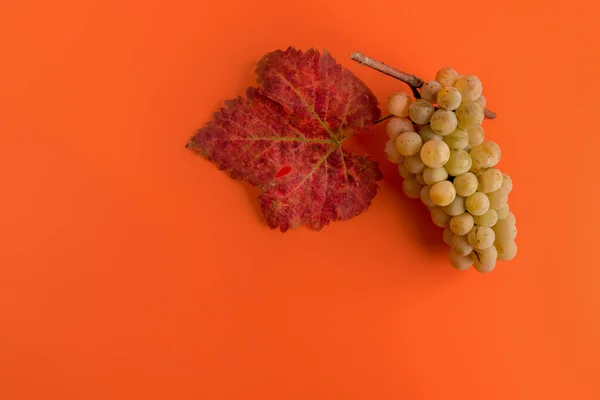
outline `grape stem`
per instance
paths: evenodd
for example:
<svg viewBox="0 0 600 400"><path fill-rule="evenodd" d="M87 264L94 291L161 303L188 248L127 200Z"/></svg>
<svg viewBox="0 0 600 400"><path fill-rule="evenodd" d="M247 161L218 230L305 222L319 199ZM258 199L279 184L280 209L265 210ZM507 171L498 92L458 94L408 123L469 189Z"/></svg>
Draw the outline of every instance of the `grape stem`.
<svg viewBox="0 0 600 400"><path fill-rule="evenodd" d="M407 84L411 89L415 98L421 98L418 89L425 83L420 77L403 72L365 55L359 52L355 52L349 58L363 65L364 65L397 79ZM485 108L484 114L486 118L492 119L496 119L496 113Z"/></svg>

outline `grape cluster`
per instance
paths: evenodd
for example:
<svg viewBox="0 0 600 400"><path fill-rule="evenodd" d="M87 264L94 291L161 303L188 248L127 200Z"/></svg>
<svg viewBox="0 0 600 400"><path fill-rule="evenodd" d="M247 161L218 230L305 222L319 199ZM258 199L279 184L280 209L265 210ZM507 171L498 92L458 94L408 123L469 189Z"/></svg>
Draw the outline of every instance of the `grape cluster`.
<svg viewBox="0 0 600 400"><path fill-rule="evenodd" d="M413 99L404 92L393 93L388 99L388 110L393 115L386 128L390 140L386 143L385 152L389 161L398 164L399 175L403 177L403 191L409 198L418 199L429 208L434 225L444 228L443 239L450 246L449 263L460 271L472 267L483 273L493 271L498 260L507 261L516 257L517 249L515 238L517 233L515 215L509 210L508 197L513 185L511 178L496 168L501 158L501 148L496 142L486 140L482 126L486 104L486 100L482 93L482 82L474 75L459 75L453 68L443 68L437 72L435 79L424 83L420 90L420 99Z"/></svg>

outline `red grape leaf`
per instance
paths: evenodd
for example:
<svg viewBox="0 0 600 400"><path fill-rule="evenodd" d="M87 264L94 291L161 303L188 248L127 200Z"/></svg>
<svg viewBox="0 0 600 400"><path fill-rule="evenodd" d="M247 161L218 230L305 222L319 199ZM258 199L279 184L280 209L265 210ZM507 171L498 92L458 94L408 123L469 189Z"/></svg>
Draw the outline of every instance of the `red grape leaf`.
<svg viewBox="0 0 600 400"><path fill-rule="evenodd" d="M269 226L284 231L304 224L318 230L333 221L349 219L365 211L376 194L381 176L377 163L364 156L347 152L341 146L344 141L355 134L367 131L380 116L377 100L368 87L348 70L342 68L326 50L322 54L313 49L303 52L290 47L285 51L278 50L267 54L259 62L256 71L261 88L247 88L246 98L239 97L225 102L226 107L215 113L214 118L189 141L188 147L197 150L221 169L228 171L233 178L245 179L263 191L258 199Z"/></svg>

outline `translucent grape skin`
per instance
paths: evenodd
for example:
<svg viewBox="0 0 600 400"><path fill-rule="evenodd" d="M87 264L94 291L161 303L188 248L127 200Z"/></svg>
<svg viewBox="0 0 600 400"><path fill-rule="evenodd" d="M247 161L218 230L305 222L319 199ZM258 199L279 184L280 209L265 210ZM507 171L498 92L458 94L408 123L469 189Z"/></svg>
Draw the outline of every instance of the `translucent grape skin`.
<svg viewBox="0 0 600 400"><path fill-rule="evenodd" d="M454 200L449 204L448 205L443 207L444 211L448 214L452 216L457 216L465 212L466 210L464 197L458 196L456 196Z"/></svg>
<svg viewBox="0 0 600 400"><path fill-rule="evenodd" d="M462 96L463 102L472 102L479 98L482 94L482 84L478 77L473 75L466 75L459 78L454 85L456 89L458 89Z"/></svg>
<svg viewBox="0 0 600 400"><path fill-rule="evenodd" d="M449 223L449 225L453 232L457 235L465 235L469 233L474 227L474 223L473 216L466 212L465 213L452 217Z"/></svg>
<svg viewBox="0 0 600 400"><path fill-rule="evenodd" d="M409 171L408 170L404 163L404 162L400 163L399 163L397 167L399 175L403 178L406 179L414 179L416 178L415 174L414 174Z"/></svg>
<svg viewBox="0 0 600 400"><path fill-rule="evenodd" d="M486 99L484 95L482 95L473 101L478 104L483 108L485 109L487 105L487 103Z"/></svg>
<svg viewBox="0 0 600 400"><path fill-rule="evenodd" d="M440 83L434 80L430 81L424 83L420 90L420 94L423 99L428 101L432 103L436 103L437 99L437 94L442 87Z"/></svg>
<svg viewBox="0 0 600 400"><path fill-rule="evenodd" d="M403 191L407 197L411 198L412 199L419 199L422 186L416 179L405 179L402 185Z"/></svg>
<svg viewBox="0 0 600 400"><path fill-rule="evenodd" d="M495 233L493 229L488 227L475 225L468 234L468 238L469 242L473 247L474 249L479 250L485 249L493 245L495 238Z"/></svg>
<svg viewBox="0 0 600 400"><path fill-rule="evenodd" d="M509 211L506 220L508 221L506 222L512 225L516 225L516 218L514 214L515 213L510 212Z"/></svg>
<svg viewBox="0 0 600 400"><path fill-rule="evenodd" d="M502 220L506 219L509 215L510 208L508 202L506 205L501 208L497 210L498 220Z"/></svg>
<svg viewBox="0 0 600 400"><path fill-rule="evenodd" d="M496 262L498 254L497 249L495 245L491 245L483 249L478 249L480 250L475 249L476 257L482 264L487 265L496 265Z"/></svg>
<svg viewBox="0 0 600 400"><path fill-rule="evenodd" d="M491 265L487 265L482 263L476 258L475 257L473 265L474 269L480 273L488 273L494 270L496 265L495 264Z"/></svg>
<svg viewBox="0 0 600 400"><path fill-rule="evenodd" d="M456 110L457 123L459 127L466 129L479 125L483 122L484 118L484 110L479 104L472 102L463 102Z"/></svg>
<svg viewBox="0 0 600 400"><path fill-rule="evenodd" d="M501 187L497 190L486 194L489 199L490 208L497 210L503 208L507 204L509 195L508 191L504 188Z"/></svg>
<svg viewBox="0 0 600 400"><path fill-rule="evenodd" d="M457 194L464 197L468 197L477 191L478 184L478 180L474 174L470 172L466 172L455 177L453 184L455 187Z"/></svg>
<svg viewBox="0 0 600 400"><path fill-rule="evenodd" d="M396 92L391 95L388 99L387 107L389 112L394 115L398 117L407 117L409 114L409 108L412 101L410 97L407 93L401 92Z"/></svg>
<svg viewBox="0 0 600 400"><path fill-rule="evenodd" d="M474 216L474 220L475 224L482 226L488 227L492 227L497 223L498 219L498 214L495 210L490 208L487 212L482 215Z"/></svg>
<svg viewBox="0 0 600 400"><path fill-rule="evenodd" d="M432 185L438 182L445 181L448 177L448 173L444 167L433 168L427 167L423 170L423 179L427 185Z"/></svg>
<svg viewBox="0 0 600 400"><path fill-rule="evenodd" d="M424 143L430 140L442 140L442 137L434 132L433 131L430 127L429 125L425 125L419 132L420 137L421 136L423 143Z"/></svg>
<svg viewBox="0 0 600 400"><path fill-rule="evenodd" d="M454 112L441 109L437 109L432 115L429 124L434 133L443 136L448 135L454 131L457 127L457 118Z"/></svg>
<svg viewBox="0 0 600 400"><path fill-rule="evenodd" d="M422 160L425 165L431 168L435 168L442 167L448 160L450 156L450 149L446 143L440 140L430 140L423 145L421 149L420 155Z"/></svg>
<svg viewBox="0 0 600 400"><path fill-rule="evenodd" d="M431 209L430 210L432 220L436 226L443 228L447 227L449 225L451 217L447 214L444 211L441 207L435 207Z"/></svg>
<svg viewBox="0 0 600 400"><path fill-rule="evenodd" d="M506 243L514 240L517 234L516 226L508 220L506 219L504 220L499 220L492 228L495 234L495 241L501 243Z"/></svg>
<svg viewBox="0 0 600 400"><path fill-rule="evenodd" d="M389 120L386 126L386 132L389 138L395 141L398 136L403 132L410 131L414 131L414 127L411 121L405 118L394 117Z"/></svg>
<svg viewBox="0 0 600 400"><path fill-rule="evenodd" d="M404 156L411 156L418 153L420 151L422 144L422 140L418 133L410 131L405 131L398 136L395 143L398 153Z"/></svg>
<svg viewBox="0 0 600 400"><path fill-rule="evenodd" d="M456 192L452 182L448 181L442 181L432 185L430 192L430 197L434 204L438 206L443 207L448 205L452 203L456 197Z"/></svg>
<svg viewBox="0 0 600 400"><path fill-rule="evenodd" d="M388 160L393 163L397 163L396 164L400 163L404 161L404 157L397 152L395 144L395 141L389 139L386 143L384 151Z"/></svg>
<svg viewBox="0 0 600 400"><path fill-rule="evenodd" d="M437 97L437 103L440 108L446 110L453 111L457 109L460 105L462 101L462 97L460 93L456 88L452 87L444 87L438 92Z"/></svg>
<svg viewBox="0 0 600 400"><path fill-rule="evenodd" d="M485 194L480 192L476 192L466 198L466 207L469 213L476 216L485 214L489 210L490 206L490 202L488 196Z"/></svg>
<svg viewBox="0 0 600 400"><path fill-rule="evenodd" d="M455 268L462 271L470 268L473 264L473 258L469 255L462 255L452 249L449 253L449 263Z"/></svg>
<svg viewBox="0 0 600 400"><path fill-rule="evenodd" d="M495 245L497 249L498 255L498 259L504 261L510 261L516 256L517 252L517 246L514 240L503 242L496 241Z"/></svg>
<svg viewBox="0 0 600 400"><path fill-rule="evenodd" d="M420 124L424 124L428 123L435 110L433 105L429 102L423 99L417 99L411 103L408 109L408 114L411 120L415 123Z"/></svg>
<svg viewBox="0 0 600 400"><path fill-rule="evenodd" d="M415 179L422 185L426 185L425 181L424 181L422 173L415 175Z"/></svg>
<svg viewBox="0 0 600 400"><path fill-rule="evenodd" d="M502 187L510 193L511 192L513 188L513 184L512 179L509 175L505 174L503 174L503 176Z"/></svg>
<svg viewBox="0 0 600 400"><path fill-rule="evenodd" d="M453 87L458 77L458 73L454 69L447 67L440 69L436 74L435 80L443 87Z"/></svg>
<svg viewBox="0 0 600 400"><path fill-rule="evenodd" d="M495 191L499 189L502 185L503 179L503 175L501 171L495 168L490 168L481 171L476 174L478 181L478 191L485 193L490 193Z"/></svg>
<svg viewBox="0 0 600 400"><path fill-rule="evenodd" d="M469 137L469 144L473 147L475 147L481 144L485 139L485 133L483 128L481 125L477 125L469 128L467 130Z"/></svg>
<svg viewBox="0 0 600 400"><path fill-rule="evenodd" d="M470 254L474 250L470 243L469 243L466 235L457 235L453 233L450 245L452 249L461 255L465 256Z"/></svg>
<svg viewBox="0 0 600 400"><path fill-rule="evenodd" d="M471 157L466 151L457 149L450 150L450 155L444 167L447 171L449 175L454 176L458 176L467 173L471 167L472 163Z"/></svg>
<svg viewBox="0 0 600 400"><path fill-rule="evenodd" d="M473 162L472 163L471 172L478 172L483 169L490 168L496 165L500 161L501 157L501 150L500 146L496 143L491 141L486 140L479 145L473 148L470 153Z"/></svg>
<svg viewBox="0 0 600 400"><path fill-rule="evenodd" d="M446 244L450 246L453 238L454 236L454 234L449 227L445 227L443 233L443 239Z"/></svg>
<svg viewBox="0 0 600 400"><path fill-rule="evenodd" d="M430 197L430 191L431 187L429 186L423 186L420 193L420 198L422 203L429 209L437 207L432 201Z"/></svg>
<svg viewBox="0 0 600 400"><path fill-rule="evenodd" d="M464 149L469 143L469 135L467 131L461 128L457 128L452 132L441 139L452 149Z"/></svg>
<svg viewBox="0 0 600 400"><path fill-rule="evenodd" d="M404 164L409 172L410 172L414 174L422 173L425 167L426 167L422 160L419 154L415 154L415 155L407 157L404 160Z"/></svg>

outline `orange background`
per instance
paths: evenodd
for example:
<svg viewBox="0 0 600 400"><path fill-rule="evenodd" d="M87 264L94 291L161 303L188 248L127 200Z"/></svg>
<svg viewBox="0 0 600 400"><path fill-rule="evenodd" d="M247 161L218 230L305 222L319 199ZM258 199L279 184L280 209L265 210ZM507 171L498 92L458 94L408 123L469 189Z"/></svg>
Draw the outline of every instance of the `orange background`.
<svg viewBox="0 0 600 400"><path fill-rule="evenodd" d="M600 265L597 240L600 221L598 106L598 7L591 1L322 1L122 1L60 0L56 2L3 0L0 9L0 179L0 399L37 399L600 399ZM380 161L385 178L371 209L357 218L333 224L318 234L303 228L284 234L268 229L258 208L256 190L231 179L183 145L226 99L239 95L254 82L254 64L265 52L289 46L325 48L369 85L382 102L403 84L350 61L347 56L356 50L428 79L443 65L481 76L489 105L500 117L485 123L486 135L503 146L502 168L514 178L511 207L518 219L519 256L488 275L453 270L446 262L447 249L423 206L401 195L401 180L381 153L386 134L382 125L357 145Z"/></svg>

